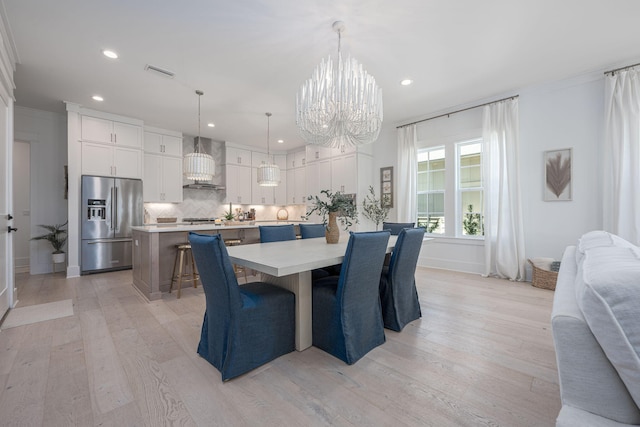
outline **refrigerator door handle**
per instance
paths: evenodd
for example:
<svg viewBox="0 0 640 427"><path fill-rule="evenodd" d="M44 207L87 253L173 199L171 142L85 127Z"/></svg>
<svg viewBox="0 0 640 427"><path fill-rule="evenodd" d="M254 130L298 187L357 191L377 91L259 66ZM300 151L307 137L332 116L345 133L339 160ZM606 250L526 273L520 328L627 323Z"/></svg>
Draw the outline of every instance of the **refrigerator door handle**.
<svg viewBox="0 0 640 427"><path fill-rule="evenodd" d="M126 238L122 239L113 239L95 240L87 241L87 244L100 244L109 243L128 242L132 242L132 238Z"/></svg>
<svg viewBox="0 0 640 427"><path fill-rule="evenodd" d="M113 200L113 204L114 228L116 232L119 230L118 206L118 188L116 185L114 188L114 192L115 194Z"/></svg>

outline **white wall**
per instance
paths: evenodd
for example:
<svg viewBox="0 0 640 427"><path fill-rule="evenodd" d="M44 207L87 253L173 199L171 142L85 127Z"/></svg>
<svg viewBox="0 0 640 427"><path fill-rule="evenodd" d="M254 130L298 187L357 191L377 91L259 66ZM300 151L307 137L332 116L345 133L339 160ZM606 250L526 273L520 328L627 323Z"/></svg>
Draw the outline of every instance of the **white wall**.
<svg viewBox="0 0 640 427"><path fill-rule="evenodd" d="M31 189L30 230L25 230L31 237L43 233L38 224L61 224L67 220L67 201L64 197L65 182L64 171L64 166L67 162L67 125L65 116L59 114L21 107L15 107L14 117L15 139L21 141L30 143L31 152L30 169ZM52 272L51 256L52 250L51 245L45 241L31 241L30 246L30 274L40 274Z"/></svg>
<svg viewBox="0 0 640 427"><path fill-rule="evenodd" d="M575 243L580 235L590 230L602 228L602 192L600 185L602 170L600 158L603 128L604 76L599 72L537 86L524 88L505 95L519 94L520 130L520 169L526 257L552 257L559 260L566 246ZM478 242L437 238L434 242L425 244L418 265L481 273L483 261L483 248ZM543 202L544 174L543 151L573 147L573 200L562 202ZM396 176L401 173L397 168L396 126L402 123L386 124L379 140L374 145L374 169L394 164ZM435 116L444 111L425 112L424 117ZM477 115L468 115L470 121L477 121ZM446 111L458 110L462 106L453 106ZM419 139L423 128L419 127L418 133ZM468 113L460 113L462 119ZM395 220L395 211L390 218ZM465 127L465 123L461 121L460 126ZM395 188L396 192L403 190Z"/></svg>
<svg viewBox="0 0 640 427"><path fill-rule="evenodd" d="M13 211L14 215L13 224L18 230L13 236L13 245L14 249L13 253L15 273L24 273L29 272L30 258L30 245L31 229L30 208L31 204L30 193L30 142L15 141L13 153Z"/></svg>

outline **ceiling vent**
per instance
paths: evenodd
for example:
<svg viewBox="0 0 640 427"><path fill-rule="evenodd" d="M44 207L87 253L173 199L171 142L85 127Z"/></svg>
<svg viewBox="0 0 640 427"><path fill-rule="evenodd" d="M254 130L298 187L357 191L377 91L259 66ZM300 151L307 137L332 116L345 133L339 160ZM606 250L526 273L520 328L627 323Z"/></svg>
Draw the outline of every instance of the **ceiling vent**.
<svg viewBox="0 0 640 427"><path fill-rule="evenodd" d="M153 65L148 64L145 66L145 70L148 71L154 72L165 77L172 78L175 76L175 72L174 74L173 72Z"/></svg>

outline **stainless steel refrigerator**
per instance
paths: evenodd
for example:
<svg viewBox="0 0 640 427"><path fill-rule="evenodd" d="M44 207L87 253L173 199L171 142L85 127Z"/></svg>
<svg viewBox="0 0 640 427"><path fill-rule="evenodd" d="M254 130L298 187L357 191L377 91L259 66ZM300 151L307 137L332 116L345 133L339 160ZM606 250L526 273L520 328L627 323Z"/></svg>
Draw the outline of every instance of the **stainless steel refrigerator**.
<svg viewBox="0 0 640 427"><path fill-rule="evenodd" d="M141 225L143 221L143 189L141 180L83 175L81 185L81 225L81 274L86 274L114 270L132 268L132 237L131 226Z"/></svg>

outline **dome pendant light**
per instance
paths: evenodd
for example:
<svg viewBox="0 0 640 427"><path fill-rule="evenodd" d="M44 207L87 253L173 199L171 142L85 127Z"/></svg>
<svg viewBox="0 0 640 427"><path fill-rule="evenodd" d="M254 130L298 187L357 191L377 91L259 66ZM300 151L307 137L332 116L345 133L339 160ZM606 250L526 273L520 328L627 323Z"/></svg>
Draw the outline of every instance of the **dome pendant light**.
<svg viewBox="0 0 640 427"><path fill-rule="evenodd" d="M257 173L257 181L260 186L264 186L273 187L279 185L281 180L280 177L280 170L278 166L273 162L270 154L269 139L269 133L270 129L269 125L269 121L272 114L268 112L264 114L267 116L268 127L267 125L267 162L262 164L258 166Z"/></svg>
<svg viewBox="0 0 640 427"><path fill-rule="evenodd" d="M200 98L204 93L200 90L196 90L195 92L198 96L198 136L197 141L195 141L194 153L190 153L184 156L183 161L183 174L187 179L197 181L211 181L215 173L215 163L213 157L202 150L200 132L200 115L201 111L200 102Z"/></svg>

